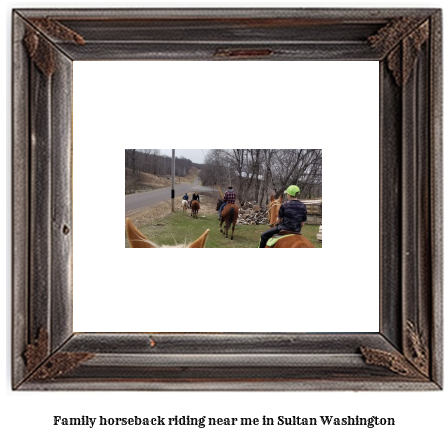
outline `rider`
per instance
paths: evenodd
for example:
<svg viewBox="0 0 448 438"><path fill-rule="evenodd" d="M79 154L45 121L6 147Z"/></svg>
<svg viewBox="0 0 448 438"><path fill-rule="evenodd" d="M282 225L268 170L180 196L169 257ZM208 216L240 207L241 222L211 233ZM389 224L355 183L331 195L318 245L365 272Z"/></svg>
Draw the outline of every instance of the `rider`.
<svg viewBox="0 0 448 438"><path fill-rule="evenodd" d="M197 200L199 202L200 202L200 198L198 193L196 190L192 196L191 202L194 202L192 201ZM190 204L191 206L191 203Z"/></svg>
<svg viewBox="0 0 448 438"><path fill-rule="evenodd" d="M267 242L273 235L277 234L282 230L292 231L299 234L307 219L307 210L305 205L297 199L297 198L300 193L299 187L295 185L291 185L285 191L288 200L286 203L282 204L279 210L277 222L274 227L263 233L261 236L259 248L265 248Z"/></svg>
<svg viewBox="0 0 448 438"><path fill-rule="evenodd" d="M219 210L219 220L221 220L221 215L222 211L227 204L235 204L236 198L236 194L232 186L228 186L228 189L224 195L224 201Z"/></svg>
<svg viewBox="0 0 448 438"><path fill-rule="evenodd" d="M190 204L189 201L188 203L189 199L187 192L183 197L182 199L186 201L187 201L187 208L191 207L190 206Z"/></svg>

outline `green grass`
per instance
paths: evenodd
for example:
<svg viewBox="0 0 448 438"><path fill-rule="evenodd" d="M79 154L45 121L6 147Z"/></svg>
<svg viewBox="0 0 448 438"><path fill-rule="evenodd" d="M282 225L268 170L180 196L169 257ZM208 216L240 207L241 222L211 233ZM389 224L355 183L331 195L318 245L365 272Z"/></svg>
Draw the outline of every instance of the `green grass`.
<svg viewBox="0 0 448 438"><path fill-rule="evenodd" d="M261 234L269 228L267 225L237 225L235 229L233 242L230 239L230 231L227 239L219 232L219 223L217 214L202 214L199 211L199 218L195 219L191 218L189 210L188 213L176 212L170 214L164 218L158 220L157 225L151 224L143 225L139 225L140 231L150 240L159 245L173 245L186 243L191 243L202 235L205 230L210 229L206 245L207 248L257 248ZM306 225L301 233L311 240L316 247L322 248L322 242L317 242L316 235L319 230L319 225ZM125 246L129 247L127 238L125 238Z"/></svg>

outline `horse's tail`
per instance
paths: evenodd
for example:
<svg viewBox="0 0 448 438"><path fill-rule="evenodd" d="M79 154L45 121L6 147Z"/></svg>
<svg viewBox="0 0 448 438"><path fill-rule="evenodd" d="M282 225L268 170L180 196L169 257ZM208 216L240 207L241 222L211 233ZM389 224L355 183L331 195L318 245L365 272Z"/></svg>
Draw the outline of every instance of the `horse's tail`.
<svg viewBox="0 0 448 438"><path fill-rule="evenodd" d="M226 226L230 226L233 222L235 210L234 211L234 207L231 207L229 210L229 212L226 218Z"/></svg>

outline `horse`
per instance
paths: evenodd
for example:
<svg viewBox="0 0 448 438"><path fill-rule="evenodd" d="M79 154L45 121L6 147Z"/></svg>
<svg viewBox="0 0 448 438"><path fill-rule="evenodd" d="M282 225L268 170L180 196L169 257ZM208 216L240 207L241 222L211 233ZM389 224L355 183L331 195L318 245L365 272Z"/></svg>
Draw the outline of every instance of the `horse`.
<svg viewBox="0 0 448 438"><path fill-rule="evenodd" d="M200 205L198 201L196 200L195 200L191 202L191 215L192 217L197 219L198 217L198 212L200 208Z"/></svg>
<svg viewBox="0 0 448 438"><path fill-rule="evenodd" d="M234 204L227 204L224 208L221 213L220 232L225 234L225 237L228 238L228 232L231 225L232 225L231 240L233 240L233 236L235 228L236 223L238 219L239 212L239 208ZM222 199L218 199L216 210L218 211L224 202ZM225 233L222 229L222 225L225 221Z"/></svg>
<svg viewBox="0 0 448 438"><path fill-rule="evenodd" d="M152 242L147 239L146 236L141 233L129 218L126 218L126 230L128 238L131 248L164 248L168 246L158 246ZM208 228L197 240L190 244L186 244L174 246L174 247L179 248L204 248L206 241L208 235L210 231Z"/></svg>
<svg viewBox="0 0 448 438"><path fill-rule="evenodd" d="M304 236L299 234L291 234L290 236L282 238L277 242L273 248L315 248L312 242ZM279 210L282 204L283 199L282 195L276 200L273 195L271 195L269 208L268 209L268 217L270 228L273 228L277 222ZM285 232L281 232L281 234L289 234L291 233ZM266 248L270 248L267 245Z"/></svg>
<svg viewBox="0 0 448 438"><path fill-rule="evenodd" d="M186 200L182 200L182 207L184 214L187 211L188 207L188 201Z"/></svg>

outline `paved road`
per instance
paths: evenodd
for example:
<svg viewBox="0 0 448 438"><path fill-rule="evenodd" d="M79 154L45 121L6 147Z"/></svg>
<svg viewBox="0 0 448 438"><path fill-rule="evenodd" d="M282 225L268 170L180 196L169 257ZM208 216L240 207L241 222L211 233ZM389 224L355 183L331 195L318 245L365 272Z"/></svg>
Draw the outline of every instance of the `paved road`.
<svg viewBox="0 0 448 438"><path fill-rule="evenodd" d="M172 186L146 192L128 195L125 196L125 213L127 213L171 199L171 187ZM189 183L175 184L175 197L180 196L188 192L190 197L193 191L197 190L199 194L205 191L213 190L213 188L201 186L198 179L196 178L193 183Z"/></svg>

